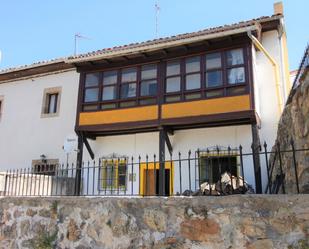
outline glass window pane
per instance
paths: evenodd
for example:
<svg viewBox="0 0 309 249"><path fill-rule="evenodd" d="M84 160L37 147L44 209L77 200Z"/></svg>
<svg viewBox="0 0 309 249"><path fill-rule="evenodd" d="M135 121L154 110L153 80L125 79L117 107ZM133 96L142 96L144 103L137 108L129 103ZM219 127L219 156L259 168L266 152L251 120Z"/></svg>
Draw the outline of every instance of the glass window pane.
<svg viewBox="0 0 309 249"><path fill-rule="evenodd" d="M210 69L219 68L221 67L221 53L210 53L212 54L207 54L206 57L206 70Z"/></svg>
<svg viewBox="0 0 309 249"><path fill-rule="evenodd" d="M239 87L234 87L227 89L227 94L230 95L236 95L245 93L246 89L245 86L241 86Z"/></svg>
<svg viewBox="0 0 309 249"><path fill-rule="evenodd" d="M136 102L134 101L131 101L127 102L122 102L120 103L120 107L130 107L136 105Z"/></svg>
<svg viewBox="0 0 309 249"><path fill-rule="evenodd" d="M99 82L99 73L88 73L87 75L86 73L85 85L86 87L97 86L98 86Z"/></svg>
<svg viewBox="0 0 309 249"><path fill-rule="evenodd" d="M200 56L196 56L198 57L187 58L186 61L186 73L193 72L201 71L200 70Z"/></svg>
<svg viewBox="0 0 309 249"><path fill-rule="evenodd" d="M222 84L222 72L220 71L210 71L212 72L207 72L206 75L206 87L212 87L221 86Z"/></svg>
<svg viewBox="0 0 309 249"><path fill-rule="evenodd" d="M111 100L116 98L116 87L114 86L107 86L109 87L104 87L103 89L102 100Z"/></svg>
<svg viewBox="0 0 309 249"><path fill-rule="evenodd" d="M180 62L178 61L175 61L171 62L167 62L166 74L167 76L176 75L180 74Z"/></svg>
<svg viewBox="0 0 309 249"><path fill-rule="evenodd" d="M106 71L108 72L104 72L103 77L103 85L108 85L117 83L117 71Z"/></svg>
<svg viewBox="0 0 309 249"><path fill-rule="evenodd" d="M174 77L170 78L167 78L166 81L166 93L175 92L181 91L180 90L180 77Z"/></svg>
<svg viewBox="0 0 309 249"><path fill-rule="evenodd" d="M122 82L136 81L136 77L137 73L136 72L136 68L129 68L127 69L123 69L122 72Z"/></svg>
<svg viewBox="0 0 309 249"><path fill-rule="evenodd" d="M229 66L243 64L244 62L243 53L243 49L241 48L237 49L235 49L233 50L227 51L227 63Z"/></svg>
<svg viewBox="0 0 309 249"><path fill-rule="evenodd" d="M103 110L116 108L116 104L114 103L110 103L112 104L103 104L101 105L101 109L103 109Z"/></svg>
<svg viewBox="0 0 309 249"><path fill-rule="evenodd" d="M97 107L99 106L95 105L85 105L83 108L84 112L85 111L97 110Z"/></svg>
<svg viewBox="0 0 309 249"><path fill-rule="evenodd" d="M199 89L201 85L200 82L201 78L200 80L200 74L190 74L192 75L187 75L186 78L186 90Z"/></svg>
<svg viewBox="0 0 309 249"><path fill-rule="evenodd" d="M49 96L49 100L48 113L56 113L56 108L57 94L50 94Z"/></svg>
<svg viewBox="0 0 309 249"><path fill-rule="evenodd" d="M150 95L152 96L157 94L157 81L155 80L150 80L146 81L142 81L141 84L141 96L150 96Z"/></svg>
<svg viewBox="0 0 309 249"><path fill-rule="evenodd" d="M143 99L139 101L140 105L156 104L154 103L156 103L156 99L154 98L150 98L152 99Z"/></svg>
<svg viewBox="0 0 309 249"><path fill-rule="evenodd" d="M136 96L136 83L132 83L128 84L123 84L121 87L121 98L125 98L134 97Z"/></svg>
<svg viewBox="0 0 309 249"><path fill-rule="evenodd" d="M189 100L201 98L201 93L192 93L190 94L186 94L185 97L188 101Z"/></svg>
<svg viewBox="0 0 309 249"><path fill-rule="evenodd" d="M210 91L206 92L206 97L208 98L220 96L223 96L223 92L224 94L223 90L212 90L214 91Z"/></svg>
<svg viewBox="0 0 309 249"><path fill-rule="evenodd" d="M178 95L176 96L167 96L166 98L166 102L172 102L179 101L180 100L180 96Z"/></svg>
<svg viewBox="0 0 309 249"><path fill-rule="evenodd" d="M154 65L148 65L142 66L141 73L141 78L144 79L152 79L157 77L157 65L153 64Z"/></svg>
<svg viewBox="0 0 309 249"><path fill-rule="evenodd" d="M228 71L228 83L231 84L244 83L245 81L245 71L243 67L238 67L240 68L233 68L229 70Z"/></svg>
<svg viewBox="0 0 309 249"><path fill-rule="evenodd" d="M98 101L98 98L99 88L89 88L91 89L86 89L85 91L85 95L84 100L85 102L89 102Z"/></svg>

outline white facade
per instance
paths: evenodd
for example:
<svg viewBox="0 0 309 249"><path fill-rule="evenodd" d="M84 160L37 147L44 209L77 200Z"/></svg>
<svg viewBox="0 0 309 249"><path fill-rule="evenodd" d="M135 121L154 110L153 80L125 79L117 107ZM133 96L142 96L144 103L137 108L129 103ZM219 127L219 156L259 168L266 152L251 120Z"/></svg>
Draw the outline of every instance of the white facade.
<svg viewBox="0 0 309 249"><path fill-rule="evenodd" d="M2 111L0 122L0 169L5 170L9 169L31 167L32 160L40 159L40 155L44 154L49 159L57 159L61 162L66 163L67 157L62 147L66 136L74 134L79 78L79 74L74 70L66 72L56 73L44 76L4 83L0 83L0 95L3 100ZM276 90L276 85L273 68L264 54L252 47L253 58L254 98L257 113L261 121L261 125L259 131L261 142L267 141L269 150L275 141L277 127L281 112L278 105ZM252 134L251 125L241 125L224 127L177 130L170 137L174 153L173 158L177 158L180 151L185 159L189 150L194 153L198 150L203 150L215 146L226 147L230 146L234 148L242 145L245 153L251 153ZM140 154L141 161L145 162L145 155L149 155L149 161L153 161L153 155L156 154L158 160L159 138L159 132L149 132L136 134L99 137L94 141L89 142L97 160L100 158L114 154L125 156L129 158L133 157L136 163ZM61 87L61 95L59 115L52 117L42 117L42 110L44 90L53 87ZM261 43L273 58L281 65L283 60L281 44L276 30L263 33ZM254 178L252 157L244 157L245 179L254 186ZM280 66L280 93L285 101L288 90L284 83L284 71ZM138 180L140 171L135 165L132 170L136 177L133 181L133 193L138 194L139 185ZM179 165L174 164L174 179L179 179ZM192 186L196 185L195 168L193 165L191 177ZM262 164L262 179L266 180L265 160L261 160ZM184 185L189 185L188 171L184 171L183 176ZM92 188L92 181L84 181L84 190ZM69 156L69 162L75 162L77 153L73 152ZM83 161L90 160L88 151L84 148ZM127 181L127 192L132 192L132 182ZM175 180L174 193L179 192L179 186ZM98 171L95 176L88 175L97 181ZM187 162L183 162L183 169L188 167ZM166 149L166 159L169 159L168 149ZM94 189L98 190L97 184Z"/></svg>
<svg viewBox="0 0 309 249"><path fill-rule="evenodd" d="M31 167L32 160L40 159L40 155L44 154L49 159L58 159L65 162L66 156L62 148L66 136L73 133L75 124L79 75L74 71L69 71L45 76L5 83L0 83L0 96L3 96L3 100L2 113L0 123L0 169L2 170ZM45 88L61 87L61 94L59 115L52 117L43 117L42 112L43 98Z"/></svg>

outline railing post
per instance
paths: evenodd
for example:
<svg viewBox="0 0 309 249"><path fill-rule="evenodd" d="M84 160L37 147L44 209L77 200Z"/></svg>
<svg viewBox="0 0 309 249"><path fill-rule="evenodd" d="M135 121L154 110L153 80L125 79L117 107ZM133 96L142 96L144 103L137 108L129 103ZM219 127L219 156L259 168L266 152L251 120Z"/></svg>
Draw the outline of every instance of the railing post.
<svg viewBox="0 0 309 249"><path fill-rule="evenodd" d="M271 194L271 184L270 171L268 159L267 148L267 144L265 140L264 142L264 146L263 144L264 150L264 152L266 164L267 173L268 181L267 187L265 192L266 195L267 192L267 188L269 189L269 194Z"/></svg>
<svg viewBox="0 0 309 249"><path fill-rule="evenodd" d="M251 129L252 127L252 147L251 145L252 151L253 161L255 178L256 192L258 194L262 194L262 187L261 172L260 159L259 155L260 145L259 138L258 129L256 124L252 124Z"/></svg>
<svg viewBox="0 0 309 249"><path fill-rule="evenodd" d="M279 160L280 174L280 178L282 185L282 190L283 194L287 193L285 191L285 187L283 175L282 161L281 154L280 145L278 141L277 145L278 151Z"/></svg>
<svg viewBox="0 0 309 249"><path fill-rule="evenodd" d="M182 175L181 160L181 153L180 151L178 155L179 157L179 173L180 187L180 195L182 195Z"/></svg>
<svg viewBox="0 0 309 249"><path fill-rule="evenodd" d="M291 144L293 156L293 162L294 166L295 176L297 191L298 195L300 193L299 188L298 174L297 165L296 158L295 149L294 142L291 138Z"/></svg>
<svg viewBox="0 0 309 249"><path fill-rule="evenodd" d="M131 160L131 177L132 175L131 180L131 193L132 197L134 192L133 191L133 186L134 174L133 170L134 166L134 161L133 163L134 160L132 155Z"/></svg>
<svg viewBox="0 0 309 249"><path fill-rule="evenodd" d="M245 186L245 176L243 162L243 156L242 145L240 145L239 148L240 160L241 168L242 176L243 186Z"/></svg>
<svg viewBox="0 0 309 249"><path fill-rule="evenodd" d="M159 131L159 196L165 196L165 136L164 132L165 132L163 127L161 127Z"/></svg>
<svg viewBox="0 0 309 249"><path fill-rule="evenodd" d="M188 155L188 167L189 173L188 171L189 175L188 173L189 181L189 187L190 195L192 195L192 191L191 188L192 190L191 185L191 162L190 164L191 158L190 159L191 155L191 150L189 150Z"/></svg>
<svg viewBox="0 0 309 249"><path fill-rule="evenodd" d="M81 177L81 173L80 170L82 165L83 153L83 139L82 134L78 134L78 148L77 157L76 168L76 172L75 183L76 181L75 188L75 195L79 196L80 194Z"/></svg>

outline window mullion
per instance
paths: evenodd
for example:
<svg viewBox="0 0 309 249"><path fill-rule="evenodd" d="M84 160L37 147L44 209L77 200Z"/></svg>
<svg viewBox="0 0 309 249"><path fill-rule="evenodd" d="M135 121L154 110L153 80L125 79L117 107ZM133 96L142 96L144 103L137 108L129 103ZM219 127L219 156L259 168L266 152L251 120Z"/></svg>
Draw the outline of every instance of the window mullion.
<svg viewBox="0 0 309 249"><path fill-rule="evenodd" d="M180 98L183 102L184 100L185 84L186 84L185 79L186 75L185 66L185 60L183 57L180 61L180 78L181 82L180 87Z"/></svg>
<svg viewBox="0 0 309 249"><path fill-rule="evenodd" d="M98 97L98 110L102 109L101 108L100 103L102 101L103 91L103 73L102 71L99 75L99 79L98 86L99 90Z"/></svg>
<svg viewBox="0 0 309 249"><path fill-rule="evenodd" d="M222 71L223 91L223 93L224 91L223 96L226 96L227 95L227 91L226 87L228 86L227 74L227 70L226 66L227 67L225 51L223 51L222 53L221 51L221 55Z"/></svg>
<svg viewBox="0 0 309 249"><path fill-rule="evenodd" d="M136 104L139 105L139 101L141 94L140 90L141 88L141 66L138 66L137 68L136 83Z"/></svg>

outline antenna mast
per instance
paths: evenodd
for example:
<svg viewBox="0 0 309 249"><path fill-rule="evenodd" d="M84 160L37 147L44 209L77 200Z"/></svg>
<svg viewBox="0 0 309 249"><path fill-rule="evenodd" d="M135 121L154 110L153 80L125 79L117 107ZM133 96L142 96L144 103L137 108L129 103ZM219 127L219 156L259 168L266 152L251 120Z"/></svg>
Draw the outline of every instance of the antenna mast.
<svg viewBox="0 0 309 249"><path fill-rule="evenodd" d="M90 40L90 38L83 36L79 33L75 33L74 38L74 55L77 55L78 45L78 39L85 39Z"/></svg>
<svg viewBox="0 0 309 249"><path fill-rule="evenodd" d="M158 38L159 24L159 15L160 7L158 1L157 1L155 5L156 20L156 28L155 32L156 38Z"/></svg>

